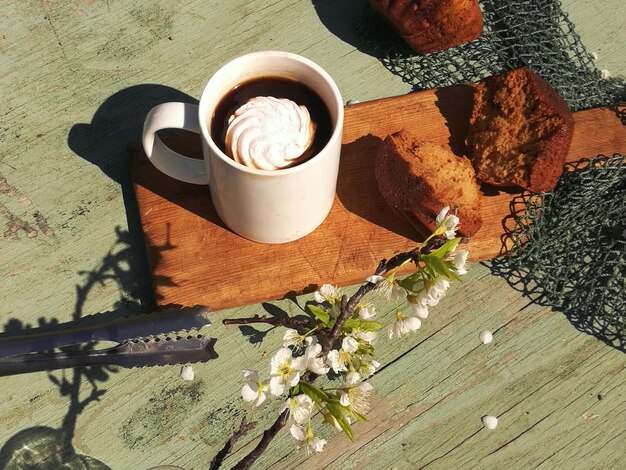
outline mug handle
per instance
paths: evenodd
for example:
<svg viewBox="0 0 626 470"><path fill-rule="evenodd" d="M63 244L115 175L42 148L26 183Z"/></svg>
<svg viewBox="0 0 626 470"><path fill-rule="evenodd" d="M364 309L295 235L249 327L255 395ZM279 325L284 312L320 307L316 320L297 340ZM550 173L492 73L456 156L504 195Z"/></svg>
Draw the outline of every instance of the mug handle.
<svg viewBox="0 0 626 470"><path fill-rule="evenodd" d="M171 128L188 130L197 133L201 133L198 115L198 105L178 102L170 102L157 105L151 109L144 121L143 136L142 140L145 153L152 164L162 172L171 177L189 183L203 185L208 184L207 168L203 160L187 157L172 150L164 144L156 132L163 129Z"/></svg>

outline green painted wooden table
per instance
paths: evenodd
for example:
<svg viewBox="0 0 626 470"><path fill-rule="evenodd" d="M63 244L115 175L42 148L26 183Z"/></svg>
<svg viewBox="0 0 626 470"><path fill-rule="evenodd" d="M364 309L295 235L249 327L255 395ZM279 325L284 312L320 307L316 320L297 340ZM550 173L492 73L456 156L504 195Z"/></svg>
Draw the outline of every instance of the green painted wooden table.
<svg viewBox="0 0 626 470"><path fill-rule="evenodd" d="M326 68L335 79L345 99L369 100L411 91L376 58L358 50L353 20L364 2L301 1L157 2L106 0L8 0L0 4L0 325L5 334L115 309L134 311L151 308L152 298L125 145L139 139L143 117L155 103L196 98L209 75L230 58L253 50L280 49L303 54ZM326 431L329 446L323 454L307 457L283 431L255 468L624 468L626 441L626 355L593 337L577 331L564 316L529 301L483 265L474 265L463 284L455 286L417 334L380 348L382 368L371 380L376 392L368 422L355 424L356 440L352 445L341 433ZM147 369L78 369L7 377L0 380L0 467L19 454L25 463L35 454L50 456L39 468L89 468L144 469L161 464L174 464L189 470L205 468L238 424L245 410L239 394L242 368L266 369L268 357L280 344L281 332L271 329L264 335L244 336L239 328L221 326L222 318L254 314L278 308L295 313L299 307L291 300L215 312L210 334L218 338L219 359L195 367L195 381L182 381L179 366ZM597 66L616 75L626 75L626 3L620 0L592 3L581 0L566 0L564 5L589 51L597 52ZM275 416L268 408L249 414L259 425L238 443L226 467L244 455ZM501 422L494 432L482 428L481 415L496 414ZM477 334L485 328L495 332L493 344L481 345Z"/></svg>

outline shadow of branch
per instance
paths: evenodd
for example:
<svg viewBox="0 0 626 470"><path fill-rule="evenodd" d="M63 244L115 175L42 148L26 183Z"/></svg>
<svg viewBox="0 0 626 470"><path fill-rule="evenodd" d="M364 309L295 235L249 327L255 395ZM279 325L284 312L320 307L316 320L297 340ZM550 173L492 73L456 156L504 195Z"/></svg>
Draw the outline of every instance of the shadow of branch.
<svg viewBox="0 0 626 470"><path fill-rule="evenodd" d="M118 371L117 366L99 365L72 369L48 374L49 381L57 388L60 396L69 398L68 408L59 429L42 426L34 426L18 432L7 441L0 451L0 468L9 469L36 468L41 469L75 468L80 469L108 469L109 467L93 458L76 453L72 443L75 435L78 418L89 405L100 400L107 390L101 386L106 382ZM113 245L103 257L99 266L93 270L79 272L84 279L83 283L76 286L76 298L71 322L60 323L56 318L39 317L35 326L16 318L9 319L5 324L0 338L18 337L22 335L62 331L73 325L89 323L101 324L126 315L141 312L140 303L131 297L135 287L132 269L129 261L131 245L127 231L116 228L117 238ZM106 282L116 284L120 296L112 311L105 313L85 316L84 308L91 292ZM86 343L62 348L63 350L82 351L98 348L96 343Z"/></svg>

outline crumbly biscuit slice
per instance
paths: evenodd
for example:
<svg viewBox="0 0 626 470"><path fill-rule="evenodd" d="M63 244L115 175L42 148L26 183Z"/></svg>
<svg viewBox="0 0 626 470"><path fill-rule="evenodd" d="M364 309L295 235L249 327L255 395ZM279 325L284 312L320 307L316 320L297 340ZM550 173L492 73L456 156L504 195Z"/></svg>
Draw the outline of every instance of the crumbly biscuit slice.
<svg viewBox="0 0 626 470"><path fill-rule="evenodd" d="M415 138L406 131L402 130L387 137L380 146L376 159L375 172L380 192L388 204L397 214L406 218L422 234L431 232L436 228L435 217L444 206L457 207L460 223L458 232L464 236L473 236L482 224L481 205L482 196L471 163L467 158L454 155L449 149L433 143L421 141Z"/></svg>
<svg viewBox="0 0 626 470"><path fill-rule="evenodd" d="M504 74L488 78L477 84L467 141L469 155L479 180L498 186L517 186L533 192L549 191L554 188L562 171L573 134L573 117L566 104L556 91L540 76L525 68L520 68Z"/></svg>

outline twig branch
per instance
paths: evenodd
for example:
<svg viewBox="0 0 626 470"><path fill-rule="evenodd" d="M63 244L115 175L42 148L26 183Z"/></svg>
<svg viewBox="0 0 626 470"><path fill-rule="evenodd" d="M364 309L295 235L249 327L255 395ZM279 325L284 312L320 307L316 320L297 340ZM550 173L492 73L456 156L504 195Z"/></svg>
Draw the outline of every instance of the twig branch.
<svg viewBox="0 0 626 470"><path fill-rule="evenodd" d="M209 470L218 470L223 462L224 458L230 453L234 445L237 441L239 439L256 426L256 422L247 422L245 415L238 429L233 434L230 439L226 442L222 449L218 452L211 462L209 466Z"/></svg>
<svg viewBox="0 0 626 470"><path fill-rule="evenodd" d="M237 325L258 323L262 323L277 326L283 326L290 327L295 329L300 328L305 328L309 329L315 324L312 320L300 318L288 317L272 317L256 315L252 317L243 318L225 319L221 321L225 325Z"/></svg>
<svg viewBox="0 0 626 470"><path fill-rule="evenodd" d="M272 426L263 433L263 437L254 449L250 453L234 466L232 470L247 470L262 454L266 449L269 444L281 429L285 426L289 417L289 408L286 408L279 416Z"/></svg>
<svg viewBox="0 0 626 470"><path fill-rule="evenodd" d="M324 359L339 335L343 326L354 311L361 299L375 288L377 284L369 281L359 287L356 293L349 298L344 295L341 300L340 313L332 329L327 335L322 346L322 355ZM266 449L269 444L276 435L285 425L289 416L289 408L286 408L279 416L272 426L264 432L261 440L251 452L232 468L235 470L247 470ZM306 327L315 323L307 320L296 319L289 317L285 318L263 317L257 315L251 318L235 319L224 319L222 324L237 324L264 323L275 325L297 327ZM415 261L419 256L419 247L407 252L398 254L388 260L382 260L375 271L375 275L383 275L411 260ZM307 372L307 380L312 381L316 379L318 375Z"/></svg>
<svg viewBox="0 0 626 470"><path fill-rule="evenodd" d="M341 301L341 308L339 316L333 328L330 333L326 338L322 347L322 353L325 358L339 335L344 324L352 314L363 297L376 288L376 284L369 281L360 286L356 293L348 299L344 295ZM416 249L396 255L388 260L382 260L379 264L375 272L376 275L382 275L400 266L410 260L414 260L418 252L416 247Z"/></svg>

